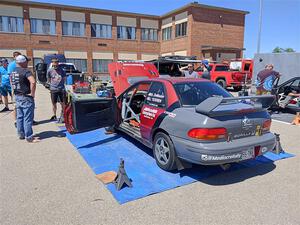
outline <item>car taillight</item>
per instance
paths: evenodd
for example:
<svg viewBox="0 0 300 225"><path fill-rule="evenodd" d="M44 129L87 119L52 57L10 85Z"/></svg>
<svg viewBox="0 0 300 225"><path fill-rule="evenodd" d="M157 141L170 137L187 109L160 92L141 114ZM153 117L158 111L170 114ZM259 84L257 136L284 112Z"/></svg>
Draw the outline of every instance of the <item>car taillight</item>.
<svg viewBox="0 0 300 225"><path fill-rule="evenodd" d="M213 140L222 139L226 138L227 134L227 130L224 128L193 128L188 132L188 136L192 138L203 140Z"/></svg>
<svg viewBox="0 0 300 225"><path fill-rule="evenodd" d="M263 131L269 131L271 126L271 119L267 119L269 120L265 120L263 123L262 128Z"/></svg>

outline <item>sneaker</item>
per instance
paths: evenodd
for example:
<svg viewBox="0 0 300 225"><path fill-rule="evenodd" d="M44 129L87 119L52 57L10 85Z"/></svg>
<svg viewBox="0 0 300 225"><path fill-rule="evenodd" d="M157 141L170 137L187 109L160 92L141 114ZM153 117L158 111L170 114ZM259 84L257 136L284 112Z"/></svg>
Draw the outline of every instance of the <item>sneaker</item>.
<svg viewBox="0 0 300 225"><path fill-rule="evenodd" d="M49 119L52 120L57 120L57 119L56 115L54 115Z"/></svg>
<svg viewBox="0 0 300 225"><path fill-rule="evenodd" d="M0 111L1 112L6 112L10 110L8 109L10 108L6 107L4 108Z"/></svg>
<svg viewBox="0 0 300 225"><path fill-rule="evenodd" d="M23 136L19 136L20 141L21 140L24 140L26 138Z"/></svg>
<svg viewBox="0 0 300 225"><path fill-rule="evenodd" d="M27 139L26 138L27 142L32 143L36 143L40 142L40 141L39 137L32 137Z"/></svg>

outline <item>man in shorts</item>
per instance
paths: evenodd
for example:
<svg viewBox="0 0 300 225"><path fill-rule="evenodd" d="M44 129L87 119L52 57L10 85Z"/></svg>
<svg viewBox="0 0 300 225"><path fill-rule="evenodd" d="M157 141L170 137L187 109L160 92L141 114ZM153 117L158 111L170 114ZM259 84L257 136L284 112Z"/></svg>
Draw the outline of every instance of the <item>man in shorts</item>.
<svg viewBox="0 0 300 225"><path fill-rule="evenodd" d="M60 67L59 66L59 61L56 57L51 60L51 67L48 69L47 74L47 78L50 88L51 99L52 103L53 115L50 119L51 120L57 120L56 112L57 110L57 103L58 101L61 105L62 111L63 112L65 105L65 84L66 74L64 70Z"/></svg>

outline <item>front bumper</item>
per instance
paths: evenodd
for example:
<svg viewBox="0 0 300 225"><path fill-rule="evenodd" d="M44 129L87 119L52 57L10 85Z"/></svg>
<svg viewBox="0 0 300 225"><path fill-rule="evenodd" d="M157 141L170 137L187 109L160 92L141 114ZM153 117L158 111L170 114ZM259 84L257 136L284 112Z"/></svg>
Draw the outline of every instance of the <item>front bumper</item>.
<svg viewBox="0 0 300 225"><path fill-rule="evenodd" d="M196 142L189 140L173 136L171 138L174 144L176 151L178 157L186 161L197 164L206 165L218 165L228 163L241 161L250 159L262 154L273 149L275 145L275 135L271 133L268 133L261 136L255 136L244 138L238 139L228 142L207 143L201 142ZM258 146L260 146L259 150L261 151L257 152L253 149Z"/></svg>

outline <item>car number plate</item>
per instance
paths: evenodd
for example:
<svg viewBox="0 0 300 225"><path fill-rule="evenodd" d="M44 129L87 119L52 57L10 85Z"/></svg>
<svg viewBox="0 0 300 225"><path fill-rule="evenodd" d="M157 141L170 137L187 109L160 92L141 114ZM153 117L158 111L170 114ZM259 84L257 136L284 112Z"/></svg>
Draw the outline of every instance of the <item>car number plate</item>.
<svg viewBox="0 0 300 225"><path fill-rule="evenodd" d="M252 148L253 149L249 149L247 150L242 152L241 160L242 159L243 160L250 159L254 157L254 149Z"/></svg>

